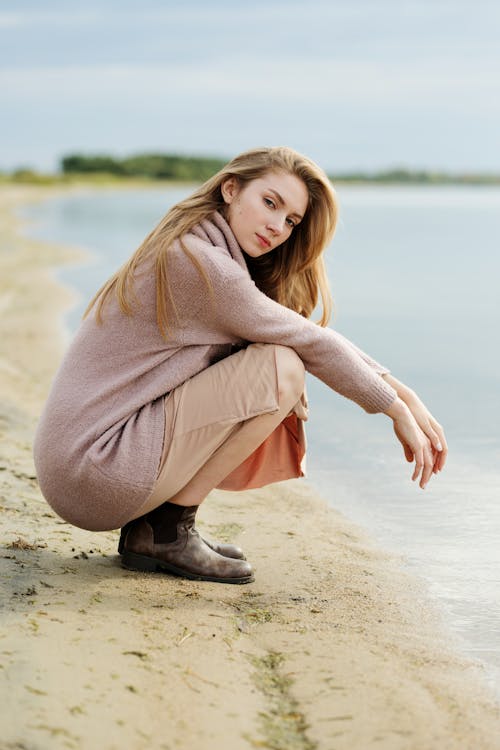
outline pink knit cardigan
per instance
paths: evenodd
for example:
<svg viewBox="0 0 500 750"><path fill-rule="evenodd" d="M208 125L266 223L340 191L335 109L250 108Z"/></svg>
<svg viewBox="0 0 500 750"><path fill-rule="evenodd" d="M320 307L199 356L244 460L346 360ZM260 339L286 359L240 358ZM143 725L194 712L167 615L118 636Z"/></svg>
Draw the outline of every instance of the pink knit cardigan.
<svg viewBox="0 0 500 750"><path fill-rule="evenodd" d="M183 238L186 245L202 264L214 289L212 296L198 270L176 241L169 251L169 271L178 318L173 319L167 342L160 335L156 321L154 270L151 263L144 263L136 273L134 289L138 300L132 316L123 315L114 296L105 304L102 324L97 324L92 313L82 322L56 375L35 436L34 455L39 482L45 498L62 517L77 526L95 530L118 528L148 499L156 478L163 447L164 431L164 396L189 378L249 342L276 343L294 348L307 370L342 395L356 402L369 413L386 411L397 395L380 375L388 371L331 328L323 328L275 302L258 290L250 275L241 250L227 222L218 212L210 219L204 220Z"/></svg>

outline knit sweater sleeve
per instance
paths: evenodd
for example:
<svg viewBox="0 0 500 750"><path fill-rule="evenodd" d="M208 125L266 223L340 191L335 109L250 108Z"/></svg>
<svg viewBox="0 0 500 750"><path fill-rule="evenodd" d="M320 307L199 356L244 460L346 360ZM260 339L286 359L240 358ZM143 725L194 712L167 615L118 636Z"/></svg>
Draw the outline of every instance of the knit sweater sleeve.
<svg viewBox="0 0 500 750"><path fill-rule="evenodd" d="M380 375L391 373L389 369L375 360L353 343L353 342L346 338L341 334L337 332L337 335L361 357L372 369Z"/></svg>
<svg viewBox="0 0 500 750"><path fill-rule="evenodd" d="M205 264L213 289L213 295L206 314L212 316L216 327L227 334L247 341L279 344L293 348L303 362L306 369L341 395L354 401L369 413L386 412L396 397L396 392L380 375L357 348L341 335L329 328L323 328L284 306L272 300L259 290L249 275L237 264L228 257L223 258L212 255Z"/></svg>

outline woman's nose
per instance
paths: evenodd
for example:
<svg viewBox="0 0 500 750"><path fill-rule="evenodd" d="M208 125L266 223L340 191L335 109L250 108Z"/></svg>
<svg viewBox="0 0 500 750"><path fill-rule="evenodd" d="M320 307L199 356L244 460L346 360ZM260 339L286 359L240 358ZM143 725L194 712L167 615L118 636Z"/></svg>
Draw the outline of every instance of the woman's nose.
<svg viewBox="0 0 500 750"><path fill-rule="evenodd" d="M272 220L268 224L268 228L273 234L278 235L282 233L284 228L284 217L274 216Z"/></svg>

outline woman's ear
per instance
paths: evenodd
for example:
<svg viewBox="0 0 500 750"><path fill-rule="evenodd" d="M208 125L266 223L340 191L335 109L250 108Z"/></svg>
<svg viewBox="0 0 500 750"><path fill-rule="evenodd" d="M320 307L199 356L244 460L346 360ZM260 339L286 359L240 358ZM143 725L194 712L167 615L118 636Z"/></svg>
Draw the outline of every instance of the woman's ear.
<svg viewBox="0 0 500 750"><path fill-rule="evenodd" d="M221 191L224 202L228 205L230 205L239 192L239 184L237 180L234 176L230 176L224 180L224 181L221 185Z"/></svg>

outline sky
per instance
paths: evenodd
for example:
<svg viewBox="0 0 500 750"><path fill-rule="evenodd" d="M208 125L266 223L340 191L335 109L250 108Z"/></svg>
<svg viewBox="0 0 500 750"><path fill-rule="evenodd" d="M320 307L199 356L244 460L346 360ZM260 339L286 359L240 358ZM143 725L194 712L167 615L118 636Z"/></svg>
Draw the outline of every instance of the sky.
<svg viewBox="0 0 500 750"><path fill-rule="evenodd" d="M500 172L500 3L496 0L254 0L240 4L232 0L136 0L87 0L81 3L70 0L0 0L0 171L23 167L54 171L67 153L107 153L118 157L147 152L170 152L231 157L245 149L263 145L288 145L310 156L331 173L392 168Z"/></svg>

